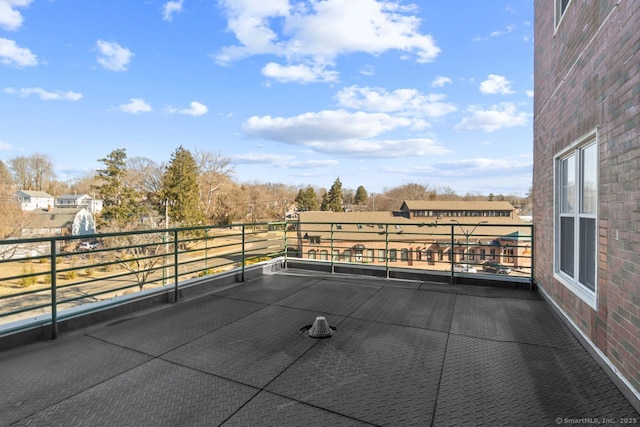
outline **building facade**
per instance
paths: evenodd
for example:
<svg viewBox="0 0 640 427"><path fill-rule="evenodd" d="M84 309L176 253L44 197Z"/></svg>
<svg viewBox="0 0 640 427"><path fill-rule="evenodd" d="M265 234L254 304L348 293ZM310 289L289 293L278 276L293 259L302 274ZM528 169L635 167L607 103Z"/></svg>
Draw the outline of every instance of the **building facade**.
<svg viewBox="0 0 640 427"><path fill-rule="evenodd" d="M515 215L513 206L507 202L452 202L430 201L404 201L399 211L357 212L338 212L316 211L300 212L297 225L297 251L300 258L339 262L351 262L384 266L448 271L456 262L481 267L483 263L489 261L498 262L512 269L514 274L531 275L531 228Z"/></svg>
<svg viewBox="0 0 640 427"><path fill-rule="evenodd" d="M35 191L19 190L15 193L21 205L22 211L33 211L38 209L45 210L50 209L54 207L54 197L46 192L40 191Z"/></svg>
<svg viewBox="0 0 640 427"><path fill-rule="evenodd" d="M535 229L535 277L540 290L580 333L596 354L617 373L637 397L640 386L640 196L640 2L632 0L535 0L535 64L533 214Z"/></svg>

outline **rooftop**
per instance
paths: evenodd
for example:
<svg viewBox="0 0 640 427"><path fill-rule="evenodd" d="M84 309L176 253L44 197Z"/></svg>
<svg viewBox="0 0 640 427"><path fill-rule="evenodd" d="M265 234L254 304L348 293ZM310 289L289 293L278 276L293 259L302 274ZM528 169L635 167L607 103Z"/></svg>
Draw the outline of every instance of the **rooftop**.
<svg viewBox="0 0 640 427"><path fill-rule="evenodd" d="M545 425L589 418L640 418L619 390L549 306L536 292L475 286L435 284L350 275L329 274L290 269L259 276L246 282L117 319L62 336L59 340L34 343L0 353L0 383L5 385L0 396L0 424L29 425L369 425ZM318 316L324 316L335 329L332 338L317 340L300 331Z"/></svg>

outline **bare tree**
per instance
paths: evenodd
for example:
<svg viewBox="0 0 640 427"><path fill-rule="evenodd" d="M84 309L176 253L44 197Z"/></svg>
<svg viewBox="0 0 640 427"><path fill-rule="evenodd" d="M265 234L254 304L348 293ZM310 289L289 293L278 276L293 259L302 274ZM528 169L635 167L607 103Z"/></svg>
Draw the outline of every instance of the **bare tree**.
<svg viewBox="0 0 640 427"><path fill-rule="evenodd" d="M24 221L24 215L18 201L14 196L15 186L10 174L4 163L0 160L0 218L3 218L0 222L0 240L12 237L19 237L21 232Z"/></svg>
<svg viewBox="0 0 640 427"><path fill-rule="evenodd" d="M46 189L49 182L55 177L53 164L49 156L44 154L36 153L30 156L17 156L9 160L9 164L15 181L19 189L26 190L33 190L42 191Z"/></svg>
<svg viewBox="0 0 640 427"><path fill-rule="evenodd" d="M11 170L13 178L19 190L31 190L32 183L31 179L29 163L29 158L25 156L17 156L9 159L9 166Z"/></svg>
<svg viewBox="0 0 640 427"><path fill-rule="evenodd" d="M158 197L160 193L162 177L165 165L145 157L134 157L127 160L127 172L129 182L136 192L144 196L150 203L157 204L159 201Z"/></svg>
<svg viewBox="0 0 640 427"><path fill-rule="evenodd" d="M36 153L31 156L29 161L32 177L33 189L39 191L43 191L48 185L55 175L54 170L53 163L49 156L44 154Z"/></svg>
<svg viewBox="0 0 640 427"><path fill-rule="evenodd" d="M231 188L232 179L235 174L235 170L231 164L229 158L224 156L219 152L213 152L195 150L194 155L199 174L200 207L205 217L210 220L219 215L219 203L223 194Z"/></svg>

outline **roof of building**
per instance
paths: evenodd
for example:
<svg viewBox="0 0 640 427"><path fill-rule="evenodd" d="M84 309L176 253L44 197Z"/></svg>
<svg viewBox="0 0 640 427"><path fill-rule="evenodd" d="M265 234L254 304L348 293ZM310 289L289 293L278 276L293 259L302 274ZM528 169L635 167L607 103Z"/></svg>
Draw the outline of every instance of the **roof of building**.
<svg viewBox="0 0 640 427"><path fill-rule="evenodd" d="M25 213L26 217L26 227L29 228L72 228L71 227L76 216L79 212L87 209L81 208L56 208L50 211L44 210L38 210Z"/></svg>
<svg viewBox="0 0 640 427"><path fill-rule="evenodd" d="M43 191L20 190L19 190L15 192L18 194L19 193L26 196L36 198L51 198L55 197Z"/></svg>
<svg viewBox="0 0 640 427"><path fill-rule="evenodd" d="M87 194L64 194L56 198L60 200L77 200L81 198L87 197L91 197Z"/></svg>
<svg viewBox="0 0 640 427"><path fill-rule="evenodd" d="M524 240L531 235L531 229L520 217L469 217L443 218L436 220L430 218L410 219L393 212L350 212L308 211L299 213L298 228L302 235L318 236L322 239L328 239L332 237L347 241L378 241L385 240L387 229L392 241L409 241L424 240L425 235L429 236L429 240L450 242L452 230L456 238L464 238L467 233L472 233L474 238L482 240L491 240L501 236L515 235Z"/></svg>
<svg viewBox="0 0 640 427"><path fill-rule="evenodd" d="M514 209L513 205L507 201L446 201L438 200L434 201L420 200L405 200L402 205L401 210L406 206L410 210L448 210L452 211L459 210L471 210L494 211L498 210L503 211L508 210L513 211Z"/></svg>

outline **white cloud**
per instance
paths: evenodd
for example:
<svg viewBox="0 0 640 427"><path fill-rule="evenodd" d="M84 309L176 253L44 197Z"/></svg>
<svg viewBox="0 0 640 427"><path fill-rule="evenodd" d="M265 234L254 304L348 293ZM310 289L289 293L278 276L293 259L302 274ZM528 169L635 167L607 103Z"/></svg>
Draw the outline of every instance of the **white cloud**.
<svg viewBox="0 0 640 427"><path fill-rule="evenodd" d="M474 38L473 37L473 41L484 41L490 39L488 38L498 37L513 32L517 27L517 26L513 24L509 24L505 29L493 31L488 36L482 37L478 36Z"/></svg>
<svg viewBox="0 0 640 427"><path fill-rule="evenodd" d="M163 20L171 22L174 14L182 11L183 5L184 0L177 0L173 1L169 1L163 5Z"/></svg>
<svg viewBox="0 0 640 427"><path fill-rule="evenodd" d="M149 112L153 111L152 107L146 102L142 99L138 98L131 98L129 104L122 104L118 106L118 109L126 113L136 114L144 112Z"/></svg>
<svg viewBox="0 0 640 427"><path fill-rule="evenodd" d="M525 92L528 97L534 97L534 91L532 90L528 90Z"/></svg>
<svg viewBox="0 0 640 427"><path fill-rule="evenodd" d="M415 89L400 89L390 92L382 88L361 87L357 86L350 86L340 90L337 95L339 105L350 108L361 109L368 111L389 112L396 112L411 115L433 117L438 117L457 111L456 107L452 104L444 102L445 95L437 94L431 94L425 95Z"/></svg>
<svg viewBox="0 0 640 427"><path fill-rule="evenodd" d="M179 113L182 114L190 115L195 117L205 115L208 111L208 107L205 105L196 101L194 101L190 103L190 107L186 109L179 110Z"/></svg>
<svg viewBox="0 0 640 427"><path fill-rule="evenodd" d="M31 53L30 49L19 47L14 40L0 38L0 62L6 65L22 68L23 67L33 66L38 65L37 56Z"/></svg>
<svg viewBox="0 0 640 427"><path fill-rule="evenodd" d="M470 116L464 118L460 123L455 126L455 130L480 130L486 132L492 132L500 129L527 125L530 114L523 112L519 112L514 104L509 102L505 102L492 106L488 109L484 109L479 106L473 106L469 107Z"/></svg>
<svg viewBox="0 0 640 427"><path fill-rule="evenodd" d="M324 82L333 82L338 80L338 72L325 70L324 67L319 66L295 65L288 65L284 66L276 63L271 62L264 66L261 72L267 77L272 78L281 82L296 82L301 83Z"/></svg>
<svg viewBox="0 0 640 427"><path fill-rule="evenodd" d="M442 76L437 76L432 82L432 87L442 87L446 84L448 83L452 83L452 81L450 78Z"/></svg>
<svg viewBox="0 0 640 427"><path fill-rule="evenodd" d="M274 165L281 168L298 169L307 169L322 168L330 166L334 166L338 164L337 160L328 159L324 160L295 160L295 156L290 155L274 154L264 153L246 153L230 157L233 164L267 164Z"/></svg>
<svg viewBox="0 0 640 427"><path fill-rule="evenodd" d="M0 151L7 151L12 149L12 146L8 143L1 140L0 141Z"/></svg>
<svg viewBox="0 0 640 427"><path fill-rule="evenodd" d="M128 49L121 46L115 42L108 42L101 40L97 40L97 44L100 55L96 60L105 68L112 71L126 71L131 58L134 54Z"/></svg>
<svg viewBox="0 0 640 427"><path fill-rule="evenodd" d="M310 148L317 152L363 158L375 158L417 156L429 154L441 154L449 152L430 138L390 139L374 139L383 133L404 128L412 128L417 122L407 118L393 116L383 113L348 112L343 110L331 110L314 113L307 113L288 118L265 116L261 117L255 116L244 122L243 129L246 134L251 136Z"/></svg>
<svg viewBox="0 0 640 427"><path fill-rule="evenodd" d="M365 53L377 55L394 49L413 56L417 62L430 62L439 54L440 50L431 36L420 32L421 20L411 13L415 13L415 6L402 6L388 1L366 0L330 0L299 3L290 5L288 0L265 0L258 2L250 0L221 0L228 20L228 28L237 38L238 44L225 47L214 57L218 63L225 64L253 55L268 54L285 57L290 65L311 64L322 69L333 64L337 56L355 53Z"/></svg>
<svg viewBox="0 0 640 427"><path fill-rule="evenodd" d="M27 7L34 0L0 0L0 28L9 31L13 31L17 30L22 26L23 18L21 14L17 9Z"/></svg>
<svg viewBox="0 0 640 427"><path fill-rule="evenodd" d="M480 83L480 91L484 94L512 94L511 84L504 76L489 74L488 79Z"/></svg>
<svg viewBox="0 0 640 427"><path fill-rule="evenodd" d="M315 113L307 113L288 118L265 116L253 116L244 123L243 128L246 133L252 136L294 144L303 144L315 141L338 141L355 138L369 138L400 127L409 127L412 123L411 119L396 117L382 113L368 113L360 112L352 113L342 110L326 110Z"/></svg>
<svg viewBox="0 0 640 427"><path fill-rule="evenodd" d="M360 74L367 76L371 76L375 74L375 67L372 65L365 65L359 70Z"/></svg>
<svg viewBox="0 0 640 427"><path fill-rule="evenodd" d="M16 89L12 87L5 88L5 93L14 94L22 98L26 98L33 94L39 96L43 100L47 101L52 100L56 100L77 101L83 97L83 94L71 91L65 92L57 90L53 91L48 91L44 89L36 87L37 88L24 88Z"/></svg>

